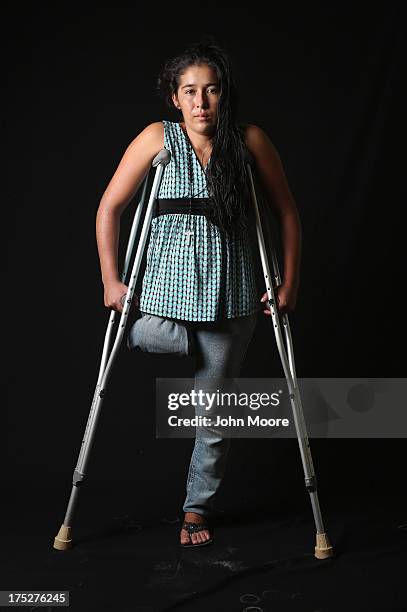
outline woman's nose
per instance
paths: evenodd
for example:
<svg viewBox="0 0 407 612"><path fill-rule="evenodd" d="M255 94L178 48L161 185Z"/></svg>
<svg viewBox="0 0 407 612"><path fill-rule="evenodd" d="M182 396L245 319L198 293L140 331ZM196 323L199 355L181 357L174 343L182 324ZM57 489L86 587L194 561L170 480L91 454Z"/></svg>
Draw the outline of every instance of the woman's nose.
<svg viewBox="0 0 407 612"><path fill-rule="evenodd" d="M196 105L198 108L202 108L208 105L208 99L206 95L199 95L198 93L196 100Z"/></svg>

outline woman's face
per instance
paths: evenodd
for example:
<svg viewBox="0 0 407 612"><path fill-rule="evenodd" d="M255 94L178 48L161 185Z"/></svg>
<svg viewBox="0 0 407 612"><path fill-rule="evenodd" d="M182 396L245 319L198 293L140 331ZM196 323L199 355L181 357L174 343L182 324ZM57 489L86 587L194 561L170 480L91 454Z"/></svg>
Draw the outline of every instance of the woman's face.
<svg viewBox="0 0 407 612"><path fill-rule="evenodd" d="M210 133L216 128L217 113L217 109L220 96L220 83L217 77L216 70L206 64L189 66L182 75L181 73L177 94L173 94L172 98L175 106L181 110L184 118L185 124L195 131L203 133Z"/></svg>

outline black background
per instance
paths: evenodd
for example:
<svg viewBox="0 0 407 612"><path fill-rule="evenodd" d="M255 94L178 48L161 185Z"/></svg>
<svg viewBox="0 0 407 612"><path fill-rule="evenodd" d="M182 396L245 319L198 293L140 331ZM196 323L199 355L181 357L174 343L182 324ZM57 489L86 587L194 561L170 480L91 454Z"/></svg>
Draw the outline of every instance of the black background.
<svg viewBox="0 0 407 612"><path fill-rule="evenodd" d="M13 34L8 75L7 157L10 192L6 205L13 218L5 227L9 248L9 278L5 298L9 315L3 326L9 333L8 457L4 479L9 484L12 514L26 523L31 511L49 518L41 544L50 547L63 518L97 377L109 311L105 308L95 236L95 215L102 195L129 142L149 123L163 119L178 120L178 114L165 107L155 94L156 77L165 60L209 32L230 55L241 99L239 119L262 126L278 149L300 213L303 232L303 252L298 303L290 318L298 377L402 377L406 374L403 335L405 269L403 224L405 143L403 134L404 21L399 2L374 5L264 6L233 9L205 6L157 5L154 10L110 4L91 8L72 3L61 5L37 5L9 18ZM131 353L123 345L111 375L78 511L78 521L90 529L80 512L88 503L91 519L105 521L108 504L127 506L128 498L140 514L152 517L180 513L193 440L155 440L155 377L193 377L193 360ZM348 507L357 500L367 512L376 502L400 510L404 488L401 475L405 465L405 439L310 440L323 512ZM276 506L311 514L296 440L234 440L218 503L227 512L272 512ZM244 377L283 376L269 318L261 314L240 376ZM121 264L137 197L123 214L121 226Z"/></svg>

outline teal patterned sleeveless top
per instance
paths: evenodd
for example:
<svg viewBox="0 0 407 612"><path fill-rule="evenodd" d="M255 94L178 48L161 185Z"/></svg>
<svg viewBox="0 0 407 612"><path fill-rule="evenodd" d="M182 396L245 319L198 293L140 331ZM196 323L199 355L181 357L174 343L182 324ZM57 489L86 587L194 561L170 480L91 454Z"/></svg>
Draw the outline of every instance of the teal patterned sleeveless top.
<svg viewBox="0 0 407 612"><path fill-rule="evenodd" d="M216 225L209 221L204 214L188 215L189 202L185 203L185 213L161 214L152 218L145 270L139 302L140 312L187 321L214 321L225 318L234 318L251 314L259 310L260 304L254 271L252 250L248 237L223 237ZM188 151L184 133L179 123L164 120L164 147L170 151L171 159L163 171L157 199L189 198ZM192 148L192 198L208 198L205 172ZM185 231L192 228L194 238L189 242Z"/></svg>

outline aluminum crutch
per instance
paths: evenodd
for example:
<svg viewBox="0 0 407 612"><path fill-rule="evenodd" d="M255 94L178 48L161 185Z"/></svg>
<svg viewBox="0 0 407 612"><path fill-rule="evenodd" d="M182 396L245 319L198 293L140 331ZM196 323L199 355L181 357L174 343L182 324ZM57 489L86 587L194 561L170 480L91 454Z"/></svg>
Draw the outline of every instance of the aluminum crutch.
<svg viewBox="0 0 407 612"><path fill-rule="evenodd" d="M112 310L106 331L99 373L91 407L76 467L73 476L73 486L64 520L54 541L53 548L60 550L65 550L71 548L72 544L71 532L73 515L77 504L79 488L84 481L87 466L99 416L105 393L109 375L121 344L138 276L153 212L153 207L159 188L164 167L170 162L171 154L164 148L153 158L152 167L157 167L136 254L116 336L112 349L109 353L114 322L117 314L117 310ZM145 179L141 200L136 209L129 238L121 280L125 282L132 255L136 235L145 198L149 172Z"/></svg>
<svg viewBox="0 0 407 612"><path fill-rule="evenodd" d="M256 230L263 273L266 286L269 306L271 313L271 319L282 364L288 387L289 394L305 477L305 486L309 493L316 527L316 543L314 556L319 559L325 559L333 556L333 548L324 529L317 492L317 485L306 428L296 375L294 358L293 345L288 317L286 313L281 315L276 308L276 303L273 285L273 279L276 287L281 286L281 279L273 241L270 238L270 250L274 275L271 275L267 257L262 227L250 161L246 163L256 222ZM284 344L280 322L280 315L282 320L287 348L287 352Z"/></svg>

